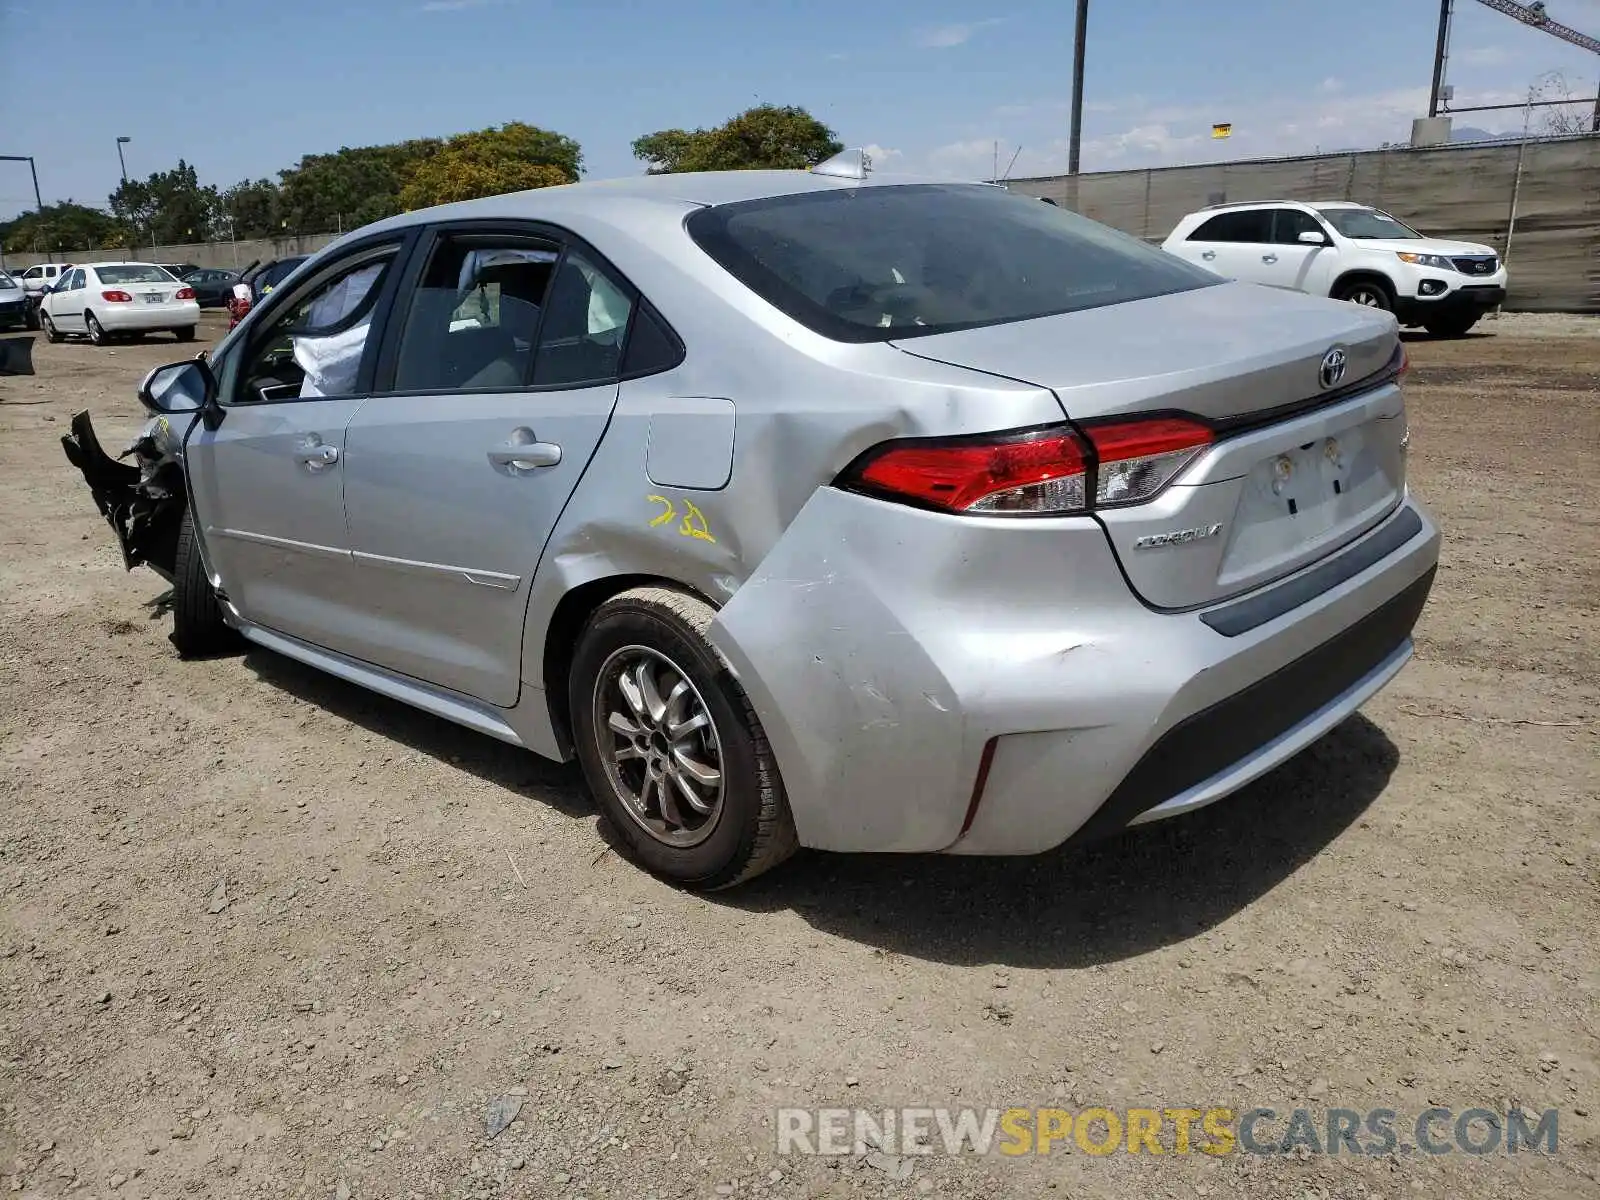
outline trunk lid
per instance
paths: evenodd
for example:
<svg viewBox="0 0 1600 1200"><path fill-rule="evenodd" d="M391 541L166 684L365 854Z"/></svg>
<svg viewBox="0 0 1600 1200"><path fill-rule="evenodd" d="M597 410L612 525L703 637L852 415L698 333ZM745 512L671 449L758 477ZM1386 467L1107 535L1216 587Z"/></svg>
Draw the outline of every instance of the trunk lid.
<svg viewBox="0 0 1600 1200"><path fill-rule="evenodd" d="M1405 482L1405 408L1397 385L1351 386L1382 374L1397 346L1397 324L1389 313L1253 285L1225 285L1054 317L899 341L905 352L1052 388L1068 417L1082 421L1179 411L1205 418L1218 429L1218 440L1150 503L1097 512L1134 590L1152 606L1175 609L1199 607L1241 594L1315 563L1372 528L1402 500ZM1346 358L1342 377L1329 387L1321 376L1325 358L1336 349Z"/></svg>

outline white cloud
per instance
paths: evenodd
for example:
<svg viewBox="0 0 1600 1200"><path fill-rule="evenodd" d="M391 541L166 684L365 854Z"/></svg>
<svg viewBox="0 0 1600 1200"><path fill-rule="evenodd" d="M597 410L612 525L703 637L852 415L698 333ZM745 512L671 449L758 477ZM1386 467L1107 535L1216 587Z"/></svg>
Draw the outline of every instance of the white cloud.
<svg viewBox="0 0 1600 1200"><path fill-rule="evenodd" d="M1324 79L1318 86L1318 90L1324 94L1332 94L1340 92L1343 87L1342 81L1335 77L1330 76Z"/></svg>
<svg viewBox="0 0 1600 1200"><path fill-rule="evenodd" d="M1499 66L1512 61L1513 55L1502 46L1492 45L1479 47L1471 47L1452 53L1449 60L1450 64L1476 67Z"/></svg>
<svg viewBox="0 0 1600 1200"><path fill-rule="evenodd" d="M1248 104L1217 103L1205 105L1115 105L1116 122L1090 119L1081 148L1081 164L1085 171L1108 170L1377 148L1384 143L1403 144L1409 139L1412 118L1426 114L1426 86L1371 93L1349 91L1339 88L1316 87L1289 96ZM1015 106L1028 112L994 114L995 128L1006 132L949 142L924 151L908 149L896 169L945 177L988 179L993 171L995 140L1001 141L1000 167L1003 172L1019 140L1024 145L1012 171L1013 178L1064 173L1068 159L1068 143L1060 134L1063 124L1040 106ZM1514 103L1524 98L1525 91L1487 90L1474 93L1474 103ZM1213 121L1232 121L1232 137L1212 139ZM1033 133L1048 130L1047 135L1030 140L1026 117L1042 116Z"/></svg>
<svg viewBox="0 0 1600 1200"><path fill-rule="evenodd" d="M1000 24L1002 18L991 18L973 22L953 23L938 26L926 27L916 32L914 39L917 45L926 48L952 48L965 44L978 32L985 28Z"/></svg>

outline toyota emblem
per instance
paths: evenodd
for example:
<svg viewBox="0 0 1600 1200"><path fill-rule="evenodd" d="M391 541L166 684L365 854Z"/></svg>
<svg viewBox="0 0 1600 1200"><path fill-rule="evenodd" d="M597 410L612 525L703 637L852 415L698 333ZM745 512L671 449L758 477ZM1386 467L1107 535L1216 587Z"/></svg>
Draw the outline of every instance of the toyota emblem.
<svg viewBox="0 0 1600 1200"><path fill-rule="evenodd" d="M1319 374L1320 385L1326 390L1338 385L1344 377L1347 365L1347 355L1343 350L1335 348L1329 350L1322 359Z"/></svg>

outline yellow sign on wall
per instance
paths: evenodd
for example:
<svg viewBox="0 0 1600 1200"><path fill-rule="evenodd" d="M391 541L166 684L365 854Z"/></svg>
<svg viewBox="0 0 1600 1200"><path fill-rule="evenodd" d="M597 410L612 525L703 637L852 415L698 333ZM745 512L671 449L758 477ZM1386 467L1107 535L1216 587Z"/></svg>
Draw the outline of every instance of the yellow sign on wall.
<svg viewBox="0 0 1600 1200"><path fill-rule="evenodd" d="M1216 139L1228 138L1231 134L1231 123L1215 123L1212 127L1212 137Z"/></svg>

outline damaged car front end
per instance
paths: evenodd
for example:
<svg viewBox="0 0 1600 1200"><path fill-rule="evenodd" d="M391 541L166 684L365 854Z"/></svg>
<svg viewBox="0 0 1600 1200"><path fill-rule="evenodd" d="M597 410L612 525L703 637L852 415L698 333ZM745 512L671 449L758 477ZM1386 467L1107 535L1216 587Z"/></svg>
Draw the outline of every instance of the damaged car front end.
<svg viewBox="0 0 1600 1200"><path fill-rule="evenodd" d="M67 458L81 472L98 508L115 532L127 570L146 565L170 583L174 577L178 533L186 503L185 481L182 462L183 440L189 421L180 418L177 424L165 415L153 417L121 455L114 458L102 448L87 411L80 411L71 419L70 430L61 439Z"/></svg>

